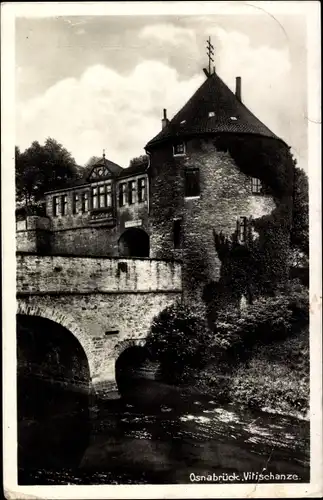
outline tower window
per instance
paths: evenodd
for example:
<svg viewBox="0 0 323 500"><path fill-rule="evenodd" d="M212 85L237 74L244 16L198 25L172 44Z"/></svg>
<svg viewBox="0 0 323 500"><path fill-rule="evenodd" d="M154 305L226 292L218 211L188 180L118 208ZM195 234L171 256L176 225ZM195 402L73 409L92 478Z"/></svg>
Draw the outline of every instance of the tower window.
<svg viewBox="0 0 323 500"><path fill-rule="evenodd" d="M120 207L125 206L127 201L126 192L126 183L121 183L119 186L119 205Z"/></svg>
<svg viewBox="0 0 323 500"><path fill-rule="evenodd" d="M146 201L146 179L144 178L140 178L138 181L138 203Z"/></svg>
<svg viewBox="0 0 323 500"><path fill-rule="evenodd" d="M180 156L185 155L185 143L183 142L179 142L181 143L176 143L173 147L173 155L176 156Z"/></svg>
<svg viewBox="0 0 323 500"><path fill-rule="evenodd" d="M61 213L62 215L66 215L67 211L67 195L62 195L61 200Z"/></svg>
<svg viewBox="0 0 323 500"><path fill-rule="evenodd" d="M199 170L200 169L196 168L185 169L185 197L196 197L200 196L200 181Z"/></svg>
<svg viewBox="0 0 323 500"><path fill-rule="evenodd" d="M180 219L175 219L173 223L173 233L174 249L180 249L182 245L182 220Z"/></svg>
<svg viewBox="0 0 323 500"><path fill-rule="evenodd" d="M79 212L79 194L77 193L73 193L73 214L78 214Z"/></svg>
<svg viewBox="0 0 323 500"><path fill-rule="evenodd" d="M58 216L59 212L59 198L58 196L54 196L53 199L53 216Z"/></svg>
<svg viewBox="0 0 323 500"><path fill-rule="evenodd" d="M238 238L240 243L245 243L247 238L247 217L240 217L239 221L238 222Z"/></svg>
<svg viewBox="0 0 323 500"><path fill-rule="evenodd" d="M82 195L82 212L84 213L89 211L89 197L87 192L84 192Z"/></svg>
<svg viewBox="0 0 323 500"><path fill-rule="evenodd" d="M255 194L261 194L262 192L262 184L260 179L256 178L253 177L251 181L252 187L252 193Z"/></svg>
<svg viewBox="0 0 323 500"><path fill-rule="evenodd" d="M136 181L129 181L128 186L128 203L130 204L134 204L136 200Z"/></svg>

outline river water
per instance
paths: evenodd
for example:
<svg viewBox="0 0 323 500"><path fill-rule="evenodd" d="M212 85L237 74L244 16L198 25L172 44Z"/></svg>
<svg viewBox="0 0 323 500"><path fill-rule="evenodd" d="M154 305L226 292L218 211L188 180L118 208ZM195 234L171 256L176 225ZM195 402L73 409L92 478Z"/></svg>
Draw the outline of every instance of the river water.
<svg viewBox="0 0 323 500"><path fill-rule="evenodd" d="M111 393L108 399L101 403L92 421L91 435L82 460L77 468L56 470L20 470L19 484L166 484L171 483L188 484L199 475L212 475L214 482L225 482L227 475L236 474L236 482L248 481L248 473L260 473L285 474L288 481L309 482L309 422L287 416L247 410L231 404L220 404L207 395L184 395L172 388L155 389L160 397L135 397L123 399L116 393ZM254 477L249 476L250 482L256 482Z"/></svg>

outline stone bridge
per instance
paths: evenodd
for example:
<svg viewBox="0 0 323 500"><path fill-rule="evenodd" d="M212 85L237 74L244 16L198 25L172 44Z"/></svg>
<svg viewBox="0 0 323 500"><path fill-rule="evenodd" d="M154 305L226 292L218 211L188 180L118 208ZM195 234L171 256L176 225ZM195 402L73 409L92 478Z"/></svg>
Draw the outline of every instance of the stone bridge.
<svg viewBox="0 0 323 500"><path fill-rule="evenodd" d="M171 261L135 258L131 259L95 257L51 256L17 252L17 319L18 331L28 331L31 340L24 343L36 342L41 343L51 336L52 341L46 349L53 352L47 355L60 356L57 366L61 366L63 362L68 364L65 351L70 345L71 359L80 351L85 355L91 383L95 390L99 391L115 384L115 364L118 357L127 347L143 343L154 317L163 309L181 298L182 289L181 278L181 265L179 261ZM26 353L23 358L26 365L31 363ZM60 343L60 355L57 347Z"/></svg>

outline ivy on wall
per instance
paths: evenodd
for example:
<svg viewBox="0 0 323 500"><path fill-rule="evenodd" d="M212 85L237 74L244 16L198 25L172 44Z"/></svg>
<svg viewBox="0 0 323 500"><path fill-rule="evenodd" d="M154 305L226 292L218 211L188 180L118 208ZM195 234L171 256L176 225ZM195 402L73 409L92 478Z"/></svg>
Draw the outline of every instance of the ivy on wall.
<svg viewBox="0 0 323 500"><path fill-rule="evenodd" d="M273 295L278 285L286 281L288 276L288 262L292 219L293 185L293 176L296 163L291 154L290 149L282 141L263 137L222 135L214 140L214 144L218 150L228 152L240 170L246 175L260 179L264 188L264 192L272 196L276 206L274 210L268 215L249 220L247 237L245 244L240 244L237 230L227 238L221 233L214 232L215 247L221 263L220 278L218 283L209 283L204 290L204 299L211 306L209 310L220 309L229 302L239 301L242 295L246 296L250 303L254 297L262 295Z"/></svg>

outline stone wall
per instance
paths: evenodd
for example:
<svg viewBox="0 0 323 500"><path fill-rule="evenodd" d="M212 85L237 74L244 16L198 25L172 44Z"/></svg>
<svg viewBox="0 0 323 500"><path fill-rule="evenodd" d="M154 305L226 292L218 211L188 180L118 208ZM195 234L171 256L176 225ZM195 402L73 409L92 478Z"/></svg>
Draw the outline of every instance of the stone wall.
<svg viewBox="0 0 323 500"><path fill-rule="evenodd" d="M24 220L16 221L16 249L22 252L33 252L46 253L50 251L51 230L50 219L46 217L29 216Z"/></svg>
<svg viewBox="0 0 323 500"><path fill-rule="evenodd" d="M136 293L159 292L177 292L181 290L181 266L180 262L143 259L93 258L89 257L55 256L45 256L22 254L17 253L17 292L44 294L59 294L70 293L74 294L91 293L127 293L132 292Z"/></svg>
<svg viewBox="0 0 323 500"><path fill-rule="evenodd" d="M119 236L116 227L92 227L87 226L83 227L78 227L67 229L56 230L51 233L51 244L50 253L54 255L57 254L76 255L85 256L83 255L108 257L118 255L118 238Z"/></svg>

